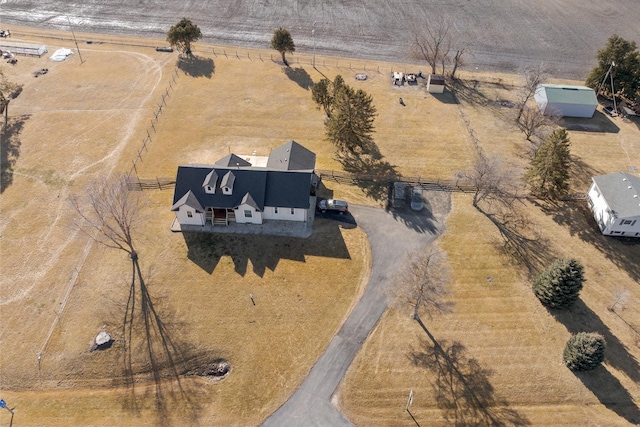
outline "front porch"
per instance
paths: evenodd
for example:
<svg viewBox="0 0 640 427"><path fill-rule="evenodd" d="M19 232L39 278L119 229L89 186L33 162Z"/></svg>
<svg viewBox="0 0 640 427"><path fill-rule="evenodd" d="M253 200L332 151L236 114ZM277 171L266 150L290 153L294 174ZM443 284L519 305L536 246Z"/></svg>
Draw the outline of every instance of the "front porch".
<svg viewBox="0 0 640 427"><path fill-rule="evenodd" d="M315 210L310 210L306 222L276 220L264 220L263 224L238 223L229 221L226 226L219 226L207 220L204 226L196 225L181 225L175 217L172 223L170 231L177 232L198 232L228 234L252 234L293 237L306 238L312 235L313 227L313 218L315 214Z"/></svg>

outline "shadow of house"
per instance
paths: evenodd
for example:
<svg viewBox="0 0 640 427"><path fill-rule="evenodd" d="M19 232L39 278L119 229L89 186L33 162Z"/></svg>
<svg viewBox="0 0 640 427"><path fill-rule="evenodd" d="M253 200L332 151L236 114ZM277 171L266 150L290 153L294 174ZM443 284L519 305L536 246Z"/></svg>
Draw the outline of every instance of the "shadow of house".
<svg viewBox="0 0 640 427"><path fill-rule="evenodd" d="M558 202L554 204L538 204L544 213L551 216L556 223L567 228L572 236L576 236L594 247L611 262L624 271L636 282L640 282L640 242L639 238L623 239L602 235L597 223L587 205L587 200L570 200Z"/></svg>
<svg viewBox="0 0 640 427"><path fill-rule="evenodd" d="M606 342L606 349L605 353L606 361L609 365L621 371L636 383L640 383L640 363L628 352L626 347L610 330L602 321L599 316L595 313L580 299L569 309L565 310L558 310L548 309L553 316L566 327L569 332L573 334L579 332L598 332L603 336Z"/></svg>
<svg viewBox="0 0 640 427"><path fill-rule="evenodd" d="M302 89L309 90L313 85L313 81L311 77L303 67L293 68L288 67L283 69L283 71L287 76L290 79L298 84Z"/></svg>
<svg viewBox="0 0 640 427"><path fill-rule="evenodd" d="M305 262L307 256L314 256L344 259L350 259L349 251L340 232L340 224L329 220L325 222L321 219L315 224L312 236L306 239L275 236L230 234L182 233L188 248L188 258L209 274L213 272L222 257L230 257L238 274L244 276L247 272L249 263L251 263L253 272L258 276L263 277L267 269L274 271L281 259Z"/></svg>
<svg viewBox="0 0 640 427"><path fill-rule="evenodd" d="M521 426L530 424L527 418L509 407L507 402L495 396L495 391L490 379L492 372L482 367L475 359L468 357L465 347L458 341L451 343L445 341L439 342L433 337L419 318L416 319L430 339L422 339L419 348L410 352L408 358L416 366L428 369L436 376L432 384L436 401L450 425L461 426L497 426L514 425Z"/></svg>
<svg viewBox="0 0 640 427"><path fill-rule="evenodd" d="M629 422L634 425L640 425L640 411L633 398L616 377L611 374L604 366L600 366L593 370L585 372L574 372L575 376L593 393L604 406Z"/></svg>
<svg viewBox="0 0 640 427"><path fill-rule="evenodd" d="M200 57L194 55L190 55L185 57L180 57L178 61L178 68L183 71L187 75L193 77L202 77L211 78L215 71L215 65L213 59Z"/></svg>
<svg viewBox="0 0 640 427"><path fill-rule="evenodd" d="M585 118L563 117L563 125L567 130L589 132L612 133L618 133L620 129L610 118L601 112L596 110L592 118Z"/></svg>
<svg viewBox="0 0 640 427"><path fill-rule="evenodd" d="M25 122L29 117L27 114L16 118L12 118L8 123L6 127L2 126L0 144L0 194L13 183L13 169L20 155L20 146L21 148L20 134L24 126Z"/></svg>

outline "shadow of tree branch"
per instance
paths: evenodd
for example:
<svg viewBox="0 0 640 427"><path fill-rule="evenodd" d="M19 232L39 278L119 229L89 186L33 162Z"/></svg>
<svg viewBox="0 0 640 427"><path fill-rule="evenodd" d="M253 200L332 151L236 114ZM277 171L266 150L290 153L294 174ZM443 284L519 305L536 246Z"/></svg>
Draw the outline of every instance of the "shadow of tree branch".
<svg viewBox="0 0 640 427"><path fill-rule="evenodd" d="M521 426L530 424L527 418L509 407L507 402L496 398L494 389L489 379L491 371L483 368L475 359L467 357L465 347L457 341L450 344L445 341L438 342L425 326L420 317L413 317L420 325L430 340L423 339L419 350L412 351L408 356L414 365L428 369L437 376L433 386L438 407L444 411L444 416L454 426L499 426L514 425Z"/></svg>
<svg viewBox="0 0 640 427"><path fill-rule="evenodd" d="M7 124L6 128L0 124L0 132L2 132L0 140L0 194L13 183L13 169L19 157L21 142L19 136L23 128L26 121L29 117L28 115L24 115L10 119Z"/></svg>

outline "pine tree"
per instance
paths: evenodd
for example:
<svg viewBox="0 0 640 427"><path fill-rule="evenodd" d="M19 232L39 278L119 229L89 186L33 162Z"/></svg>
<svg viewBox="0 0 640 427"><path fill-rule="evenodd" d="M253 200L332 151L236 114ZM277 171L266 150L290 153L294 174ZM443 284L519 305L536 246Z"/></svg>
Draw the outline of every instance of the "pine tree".
<svg viewBox="0 0 640 427"><path fill-rule="evenodd" d="M606 77L609 70L611 74L615 93L621 93L629 99L633 101L640 90L640 54L635 41L626 40L615 34L609 38L606 46L597 53L598 64L591 72L587 78L586 85L594 89L598 90L602 84L603 90L611 95L611 80Z"/></svg>
<svg viewBox="0 0 640 427"><path fill-rule="evenodd" d="M338 149L350 153L368 154L373 144L372 134L374 130L373 122L377 114L371 95L360 89L356 91L344 83L338 88L332 103L333 111L326 124L326 136Z"/></svg>
<svg viewBox="0 0 640 427"><path fill-rule="evenodd" d="M604 354L606 343L602 335L595 333L580 332L575 334L567 341L563 354L563 358L567 367L573 370L579 371L592 370L601 364L604 359Z"/></svg>
<svg viewBox="0 0 640 427"><path fill-rule="evenodd" d="M567 308L573 304L578 298L584 282L583 267L578 261L571 259L563 258L557 260L546 270L541 273L534 279L532 287L535 294L542 303L544 305L551 308Z"/></svg>
<svg viewBox="0 0 640 427"><path fill-rule="evenodd" d="M562 128L558 128L549 135L537 151L531 163L531 167L526 171L525 178L533 193L543 197L547 197L553 199L558 199L567 193L569 188L568 182L569 178L570 156L570 142L566 129Z"/></svg>

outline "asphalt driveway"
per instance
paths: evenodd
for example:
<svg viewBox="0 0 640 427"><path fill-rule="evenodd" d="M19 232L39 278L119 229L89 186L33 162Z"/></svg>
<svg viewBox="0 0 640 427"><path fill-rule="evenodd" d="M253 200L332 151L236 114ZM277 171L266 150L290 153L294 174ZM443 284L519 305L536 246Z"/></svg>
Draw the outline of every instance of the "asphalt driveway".
<svg viewBox="0 0 640 427"><path fill-rule="evenodd" d="M385 211L381 209L361 206L350 206L350 211L357 223L367 233L372 253L372 269L368 285L362 297L300 387L286 403L264 422L263 426L293 427L304 426L350 426L351 424L331 403L331 397L366 339L388 306L387 289L393 285L393 281L406 256L410 252L423 249L434 241L444 230L444 221L450 209L450 197L448 193L426 193L426 199L430 202L427 208L418 213L409 210L395 211Z"/></svg>

